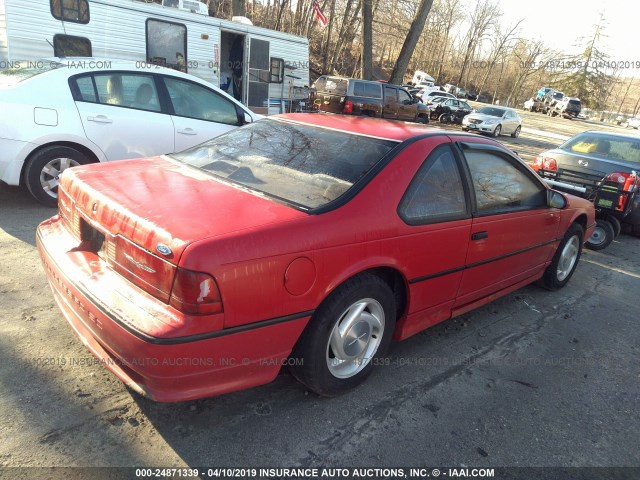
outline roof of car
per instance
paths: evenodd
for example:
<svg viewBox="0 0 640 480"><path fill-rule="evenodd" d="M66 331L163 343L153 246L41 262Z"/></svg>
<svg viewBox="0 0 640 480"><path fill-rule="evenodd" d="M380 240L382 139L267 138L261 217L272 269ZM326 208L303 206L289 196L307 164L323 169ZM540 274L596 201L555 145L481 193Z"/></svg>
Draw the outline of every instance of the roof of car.
<svg viewBox="0 0 640 480"><path fill-rule="evenodd" d="M327 113L293 113L289 114L277 115L275 118L327 128L340 131L400 142L416 136L439 133L447 134L439 129L428 127L418 124L414 124L397 121Z"/></svg>
<svg viewBox="0 0 640 480"><path fill-rule="evenodd" d="M586 134L590 134L601 135L611 137L617 137L636 141L640 140L640 135L636 135L631 133L623 133L603 131L593 130L588 130L575 135L571 139L579 135Z"/></svg>

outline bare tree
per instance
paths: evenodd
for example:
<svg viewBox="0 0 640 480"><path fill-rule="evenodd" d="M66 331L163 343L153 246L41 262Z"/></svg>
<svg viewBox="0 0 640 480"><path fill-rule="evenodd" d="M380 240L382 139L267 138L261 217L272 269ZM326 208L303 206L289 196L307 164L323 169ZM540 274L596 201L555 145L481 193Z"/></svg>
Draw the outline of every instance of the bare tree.
<svg viewBox="0 0 640 480"><path fill-rule="evenodd" d="M473 56L476 48L487 33L490 26L494 24L501 15L498 5L493 3L493 0L482 0L477 3L475 8L469 17L470 27L467 37L466 48L457 84L460 85L468 69L470 60Z"/></svg>
<svg viewBox="0 0 640 480"><path fill-rule="evenodd" d="M410 27L409 32L406 37L399 55L391 74L390 83L395 83L399 84L403 83L403 79L413 52L420 36L424 28L425 22L434 0L422 0Z"/></svg>
<svg viewBox="0 0 640 480"><path fill-rule="evenodd" d="M373 73L373 44L372 31L373 13L372 0L362 0L363 21L362 38L362 69L361 78L369 80L372 79Z"/></svg>
<svg viewBox="0 0 640 480"><path fill-rule="evenodd" d="M478 87L478 94L482 94L486 83L496 64L498 58L509 43L512 40L520 25L524 19L521 19L513 26L502 32L499 26L496 27L496 33L493 50L485 73Z"/></svg>

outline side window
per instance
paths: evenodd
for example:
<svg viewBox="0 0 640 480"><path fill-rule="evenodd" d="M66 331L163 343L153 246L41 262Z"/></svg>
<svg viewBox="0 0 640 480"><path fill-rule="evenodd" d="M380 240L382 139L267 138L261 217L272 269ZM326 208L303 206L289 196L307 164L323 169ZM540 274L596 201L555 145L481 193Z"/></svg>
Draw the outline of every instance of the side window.
<svg viewBox="0 0 640 480"><path fill-rule="evenodd" d="M397 92L395 88L385 86L385 98L391 100L392 102L396 102L397 100Z"/></svg>
<svg viewBox="0 0 640 480"><path fill-rule="evenodd" d="M436 148L423 164L412 181L401 201L398 212L402 219L408 224L415 225L465 218L468 214L462 179L456 162L449 145L444 145Z"/></svg>
<svg viewBox="0 0 640 480"><path fill-rule="evenodd" d="M92 46L90 40L84 37L56 34L53 39L54 56L59 57L68 57L72 56L77 57L92 57Z"/></svg>
<svg viewBox="0 0 640 480"><path fill-rule="evenodd" d="M378 99L382 98L382 89L380 85L378 84L368 83L370 84L366 84L365 90L367 94L368 97L374 98L378 98Z"/></svg>
<svg viewBox="0 0 640 480"><path fill-rule="evenodd" d="M285 64L283 59L271 57L270 62L270 83L277 83L281 84L284 80L284 68Z"/></svg>
<svg viewBox="0 0 640 480"><path fill-rule="evenodd" d="M403 103L407 101L410 103L411 102L411 98L409 94L406 92L402 90L398 90L399 97L400 103Z"/></svg>
<svg viewBox="0 0 640 480"><path fill-rule="evenodd" d="M88 0L50 0L50 9L52 16L58 20L77 23L86 24L89 22L90 18Z"/></svg>
<svg viewBox="0 0 640 480"><path fill-rule="evenodd" d="M168 91L174 109L175 115L209 121L233 125L239 125L238 114L234 103L215 92L195 83L190 82L168 77L164 77L163 79Z"/></svg>
<svg viewBox="0 0 640 480"><path fill-rule="evenodd" d="M97 97L92 77L91 75L87 75L70 79L71 90L75 101L81 101L85 102L98 103L98 97Z"/></svg>
<svg viewBox="0 0 640 480"><path fill-rule="evenodd" d="M546 205L546 193L542 186L537 183L513 163L499 155L484 151L466 151L465 154L473 182L478 212L482 213L499 212L537 208Z"/></svg>
<svg viewBox="0 0 640 480"><path fill-rule="evenodd" d="M146 24L146 48L147 62L171 68L185 72L187 71L187 27L183 24L169 22L153 19L147 19Z"/></svg>
<svg viewBox="0 0 640 480"><path fill-rule="evenodd" d="M141 74L111 73L109 74L95 74L94 77L99 102L105 104L151 111L160 112L160 104L154 81L152 76Z"/></svg>

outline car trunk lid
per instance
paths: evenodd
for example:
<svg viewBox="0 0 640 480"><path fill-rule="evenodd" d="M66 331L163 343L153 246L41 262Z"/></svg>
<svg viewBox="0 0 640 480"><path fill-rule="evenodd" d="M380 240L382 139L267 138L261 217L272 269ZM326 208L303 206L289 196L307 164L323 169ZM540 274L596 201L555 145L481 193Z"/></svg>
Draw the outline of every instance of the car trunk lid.
<svg viewBox="0 0 640 480"><path fill-rule="evenodd" d="M79 236L83 221L108 235L124 237L128 241L176 265L187 245L199 240L257 227L262 225L291 219L307 215L300 211L217 180L211 175L167 157L154 157L148 159L126 160L69 169L61 179L60 211L63 216L69 216L71 228Z"/></svg>

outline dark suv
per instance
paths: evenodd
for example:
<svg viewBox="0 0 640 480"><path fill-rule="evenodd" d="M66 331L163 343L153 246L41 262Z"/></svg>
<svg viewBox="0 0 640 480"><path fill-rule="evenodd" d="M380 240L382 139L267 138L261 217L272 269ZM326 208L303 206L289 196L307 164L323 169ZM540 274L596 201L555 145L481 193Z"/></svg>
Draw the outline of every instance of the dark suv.
<svg viewBox="0 0 640 480"><path fill-rule="evenodd" d="M317 79L313 86L315 91L313 103L316 108L322 111L335 113L367 116L425 123L429 122L429 108L403 88L399 86L379 82L323 75Z"/></svg>
<svg viewBox="0 0 640 480"><path fill-rule="evenodd" d="M559 115L563 117L570 118L576 118L580 114L581 110L581 104L580 100L576 98L564 97L562 101L557 102L549 111L549 116L555 116Z"/></svg>

